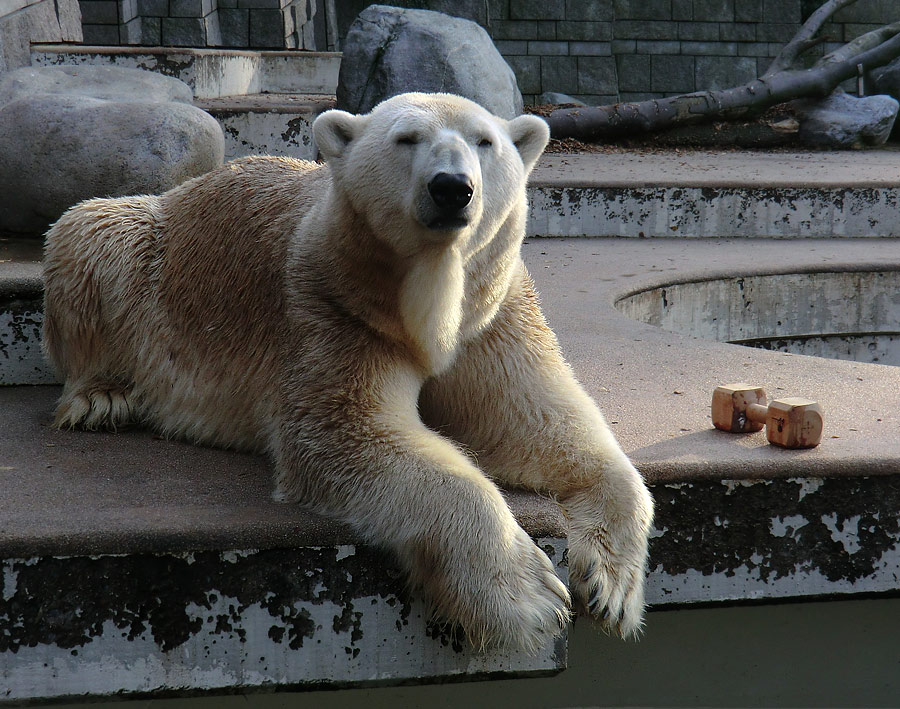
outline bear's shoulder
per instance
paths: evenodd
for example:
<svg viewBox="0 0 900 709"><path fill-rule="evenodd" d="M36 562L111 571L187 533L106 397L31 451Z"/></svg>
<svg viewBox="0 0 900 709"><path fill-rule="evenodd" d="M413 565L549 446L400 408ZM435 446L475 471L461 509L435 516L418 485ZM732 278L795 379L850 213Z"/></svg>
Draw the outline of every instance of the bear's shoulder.
<svg viewBox="0 0 900 709"><path fill-rule="evenodd" d="M283 156L255 155L231 160L225 164L225 168L234 173L275 172L308 172L323 168L325 164Z"/></svg>

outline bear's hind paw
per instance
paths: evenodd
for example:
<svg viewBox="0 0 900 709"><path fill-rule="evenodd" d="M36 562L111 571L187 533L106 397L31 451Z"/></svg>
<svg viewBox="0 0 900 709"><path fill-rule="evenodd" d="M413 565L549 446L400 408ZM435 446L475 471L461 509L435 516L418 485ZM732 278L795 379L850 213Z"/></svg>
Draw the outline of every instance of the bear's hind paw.
<svg viewBox="0 0 900 709"><path fill-rule="evenodd" d="M54 423L57 428L66 429L80 428L90 430L115 430L133 421L133 412L128 389L119 385L106 382L91 382L90 384L74 387L66 386L56 409Z"/></svg>

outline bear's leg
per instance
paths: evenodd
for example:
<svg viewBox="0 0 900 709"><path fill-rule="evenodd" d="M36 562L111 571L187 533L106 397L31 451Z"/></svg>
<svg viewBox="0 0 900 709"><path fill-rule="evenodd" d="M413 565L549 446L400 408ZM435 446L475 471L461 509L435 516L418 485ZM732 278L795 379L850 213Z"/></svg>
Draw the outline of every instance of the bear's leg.
<svg viewBox="0 0 900 709"><path fill-rule="evenodd" d="M126 355L129 334L122 324L135 322L150 335L150 327L134 305L145 303L149 294L138 284L145 280L149 264L154 262L157 229L154 219L155 196L87 200L71 208L46 232L44 253L44 301L43 350L65 383L55 414L55 425L61 428L114 429L136 420L136 409Z"/></svg>
<svg viewBox="0 0 900 709"><path fill-rule="evenodd" d="M347 522L367 539L396 553L414 585L424 591L437 616L463 628L475 647L500 645L534 651L561 633L569 618L570 599L566 587L557 577L547 556L518 525L499 491L454 444L423 426L415 407L420 384L412 373L360 396L356 391L361 368L331 368L335 376L353 377L356 381L329 381L321 401L287 402L293 420L283 422L273 441L279 499L304 503L314 510ZM312 380L318 382L328 376L322 368ZM321 361L330 368L335 358L323 356Z"/></svg>
<svg viewBox="0 0 900 709"><path fill-rule="evenodd" d="M601 623L604 628L630 637L641 630L648 541L654 505L644 482L616 442L595 404L577 383L541 313L532 285L523 271L488 330L463 348L451 369L424 387L421 399L422 417L428 424L473 450L483 470L497 480L555 496L570 521L568 558L571 590L578 605Z"/></svg>

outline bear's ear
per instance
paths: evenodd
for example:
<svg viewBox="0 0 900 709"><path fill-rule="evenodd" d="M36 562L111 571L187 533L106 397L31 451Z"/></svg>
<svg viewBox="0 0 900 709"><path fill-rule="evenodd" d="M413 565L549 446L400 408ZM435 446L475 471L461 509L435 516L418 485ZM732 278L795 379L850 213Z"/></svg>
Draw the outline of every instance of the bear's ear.
<svg viewBox="0 0 900 709"><path fill-rule="evenodd" d="M508 122L508 131L511 139L521 156L527 172L530 172L549 141L550 134L548 125L543 119L532 115L522 115Z"/></svg>
<svg viewBox="0 0 900 709"><path fill-rule="evenodd" d="M339 110L328 110L320 115L313 124L313 133L316 144L326 161L330 161L341 157L350 143L359 133L364 118Z"/></svg>

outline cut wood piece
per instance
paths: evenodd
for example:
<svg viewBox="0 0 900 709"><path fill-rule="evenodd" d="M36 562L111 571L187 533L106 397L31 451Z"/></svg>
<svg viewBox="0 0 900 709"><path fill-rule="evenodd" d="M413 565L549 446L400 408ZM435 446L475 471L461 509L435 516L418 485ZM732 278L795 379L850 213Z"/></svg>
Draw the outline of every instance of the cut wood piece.
<svg viewBox="0 0 900 709"><path fill-rule="evenodd" d="M787 448L807 448L817 446L821 441L823 429L823 415L821 406L816 402L801 398L792 397L773 401L768 408L766 424L767 437L770 443Z"/></svg>
<svg viewBox="0 0 900 709"><path fill-rule="evenodd" d="M765 426L768 442L786 448L809 448L819 444L822 437L824 417L821 406L816 402L806 399L794 397L776 400L767 405L764 389L743 383L737 383L717 387L713 394L711 414L714 426L718 429L734 433L746 433L760 431Z"/></svg>

